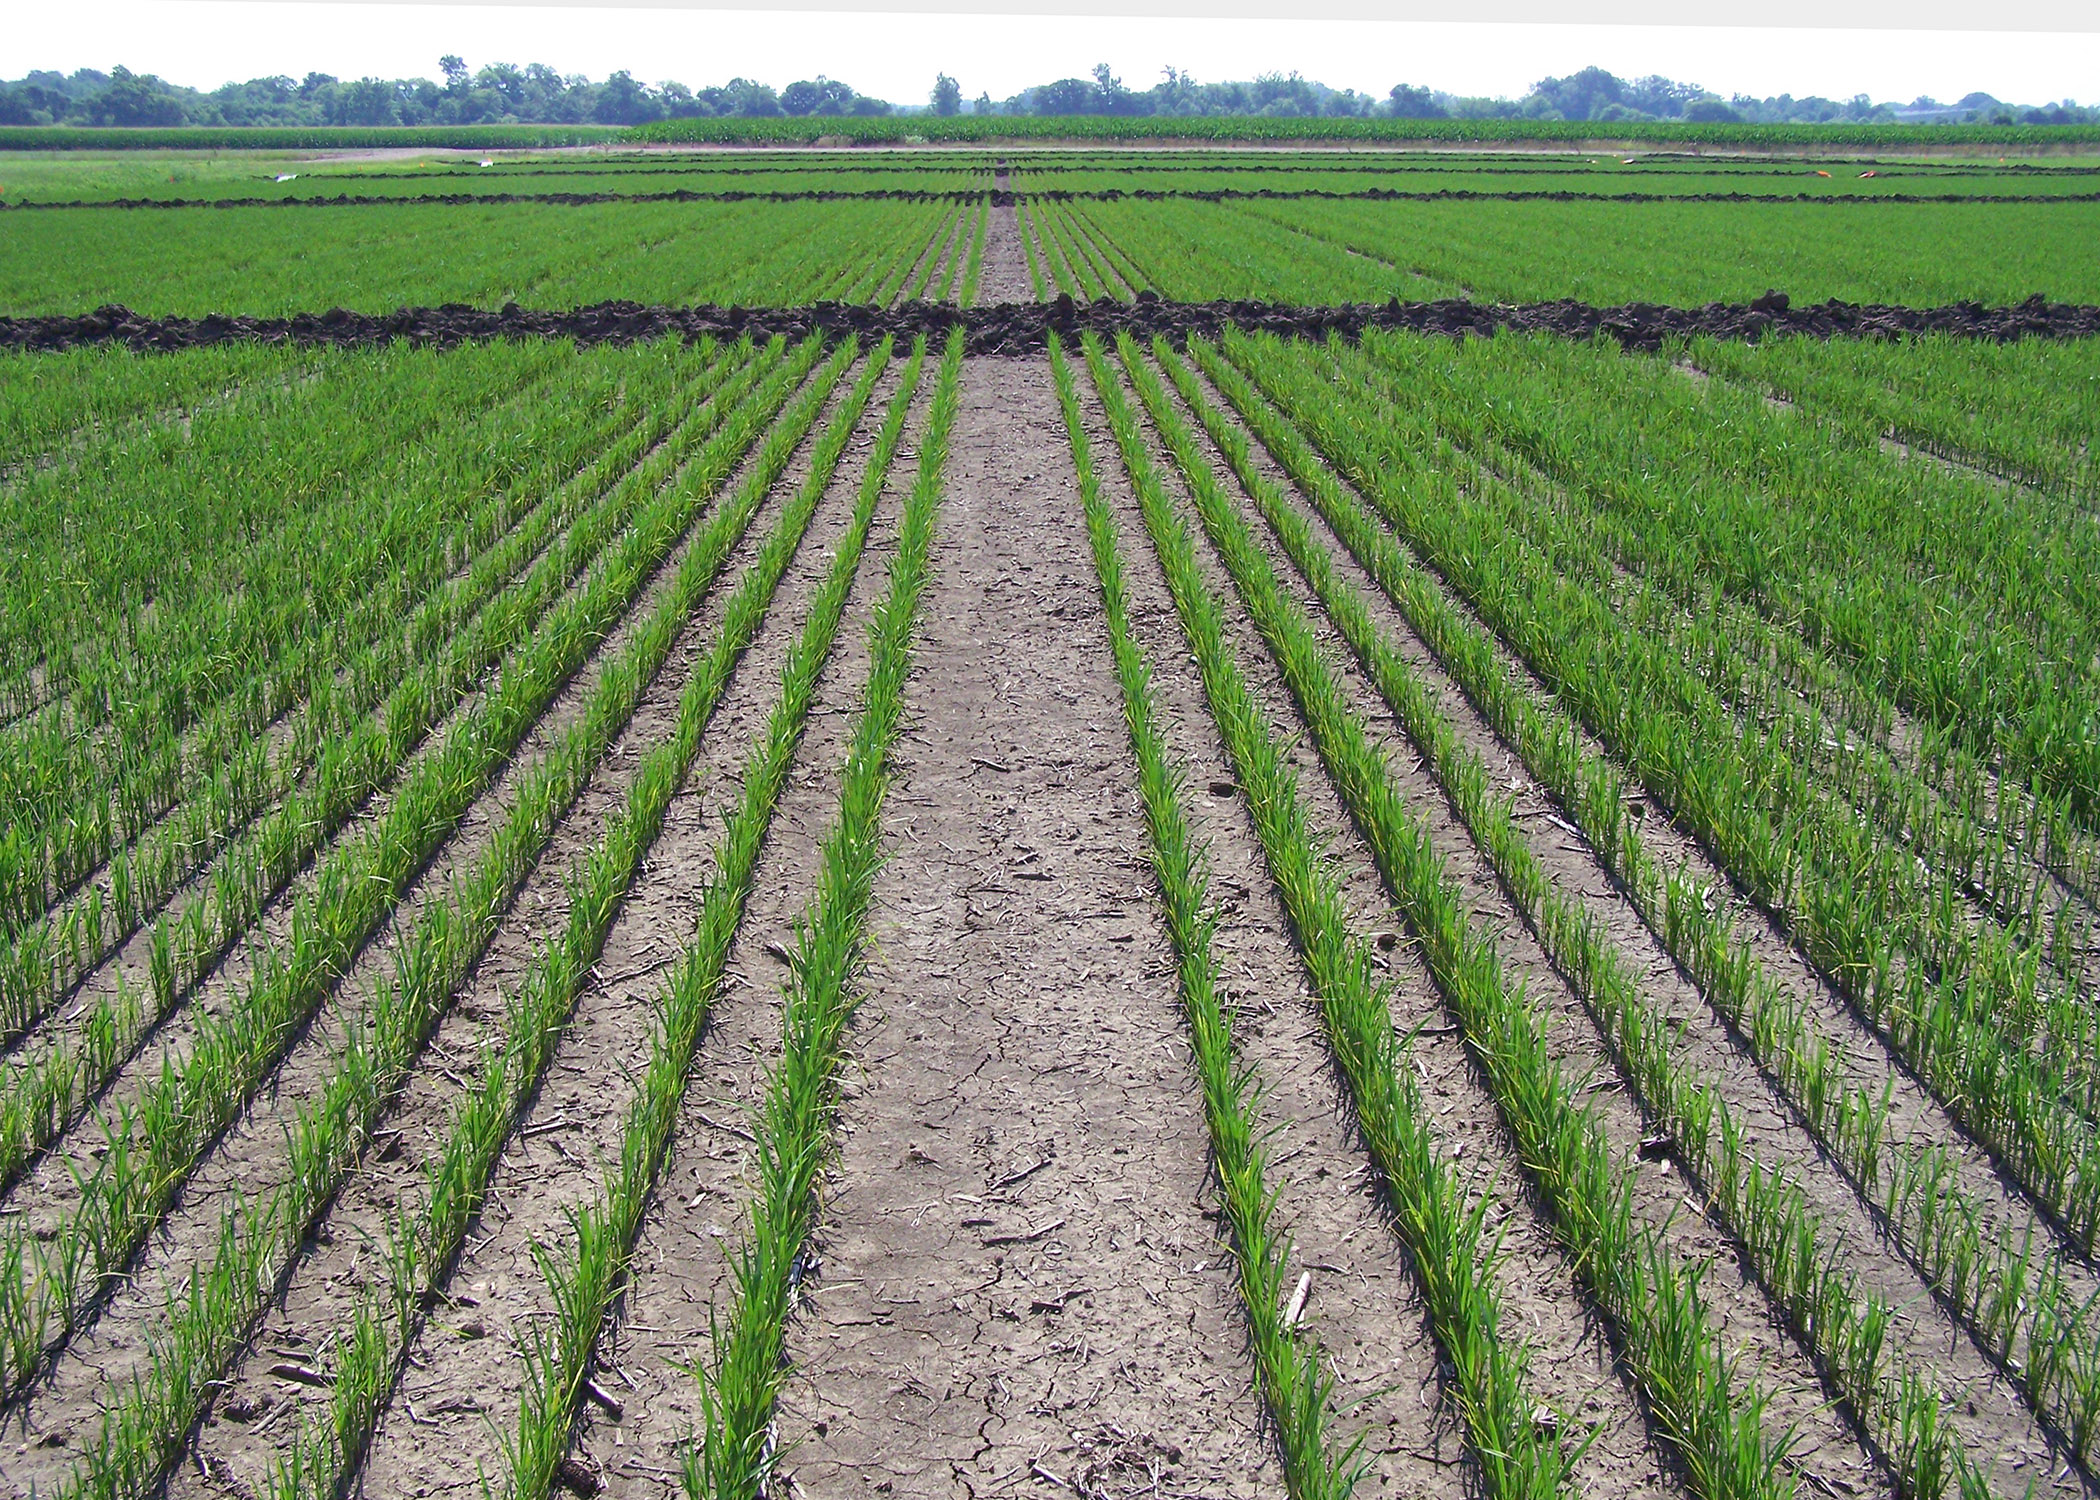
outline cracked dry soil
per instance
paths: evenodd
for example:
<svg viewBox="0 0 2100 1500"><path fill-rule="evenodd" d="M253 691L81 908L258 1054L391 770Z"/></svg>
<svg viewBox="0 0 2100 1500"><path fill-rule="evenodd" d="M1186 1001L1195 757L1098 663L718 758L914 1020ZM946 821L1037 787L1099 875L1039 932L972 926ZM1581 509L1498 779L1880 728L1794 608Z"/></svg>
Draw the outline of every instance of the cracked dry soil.
<svg viewBox="0 0 2100 1500"><path fill-rule="evenodd" d="M1157 1481L1165 1492L1233 1496L1281 1492L1249 1381L1227 1250L1210 1219L1205 1134L1187 1059L1169 951L1153 908L1141 812L1058 406L1046 363L980 359L967 363L905 737L884 822L893 851L880 883L841 1152L827 1194L820 1274L791 1333L781 1435L798 1493L970 1495L1044 1484L1037 1467L1094 1493L1121 1494Z"/></svg>

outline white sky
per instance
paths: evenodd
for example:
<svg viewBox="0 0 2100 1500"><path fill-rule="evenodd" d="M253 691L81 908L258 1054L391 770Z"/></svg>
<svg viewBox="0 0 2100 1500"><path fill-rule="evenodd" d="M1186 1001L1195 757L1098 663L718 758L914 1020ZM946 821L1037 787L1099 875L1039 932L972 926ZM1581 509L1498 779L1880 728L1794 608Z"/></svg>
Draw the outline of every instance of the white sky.
<svg viewBox="0 0 2100 1500"><path fill-rule="evenodd" d="M1975 88L2021 103L2100 98L2100 31L2012 32L1839 28L1266 19L1245 12L1281 9L1275 0L1216 0L1233 17L693 9L544 4L288 3L284 0L0 0L0 78L34 69L127 66L199 88L270 73L437 77L437 56L456 51L474 67L490 61L543 62L599 79L622 67L646 80L708 85L742 74L776 85L822 73L894 102L924 101L937 71L952 72L969 98L987 90L994 98L1107 61L1131 87L1148 87L1168 64L1208 81L1282 70L1379 95L1401 80L1462 93L1520 95L1536 78L1594 63L1627 77L1655 72L1729 93L1955 98ZM2067 12L2037 0L2001 12L2006 25L2058 24ZM1827 0L1814 14L1873 25L1877 0ZM1361 16L1374 8L1364 0L1309 0L1292 11ZM1608 0L1557 12L1624 18L1649 0ZM1104 10L1112 0L1035 0L1045 7ZM1151 9L1195 8L1206 0L1152 0ZM984 0L931 0L931 4L974 7Z"/></svg>

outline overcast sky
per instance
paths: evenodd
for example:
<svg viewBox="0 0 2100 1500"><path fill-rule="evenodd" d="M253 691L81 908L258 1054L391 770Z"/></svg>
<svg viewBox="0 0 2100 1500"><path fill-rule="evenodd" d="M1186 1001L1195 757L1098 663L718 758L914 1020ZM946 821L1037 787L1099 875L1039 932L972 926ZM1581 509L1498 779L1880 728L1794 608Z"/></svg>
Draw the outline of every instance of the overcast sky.
<svg viewBox="0 0 2100 1500"><path fill-rule="evenodd" d="M969 98L987 90L994 98L1107 61L1131 87L1148 87L1169 64L1211 81L1291 69L1328 84L1382 95L1403 80L1461 93L1520 95L1536 78L1594 63L1627 77L1656 72L1726 93L1955 98L1974 89L2017 102L2100 101L2100 34L1812 28L1261 19L1246 13L1410 14L1403 0L1375 9L1364 0L1218 0L1238 16L951 14L733 10L575 5L288 3L283 0L5 0L6 22L0 29L0 77L18 77L29 69L127 66L201 88L268 73L437 77L437 57L455 51L470 63L540 61L599 79L622 67L648 82L675 79L697 87L743 75L776 85L822 73L894 102L923 101L938 70L956 75ZM1872 21L1877 0L1832 0L1814 12L1826 19ZM1651 0L1611 0L1555 13L1626 17ZM2029 13L1995 12L2029 26L2054 23L2053 0L2029 0ZM1040 8L1113 9L1112 0L1039 0ZM1152 10L1201 5L1204 0L1155 0ZM1498 14L1517 14L1525 0L1504 0ZM1030 0L988 0L1015 9Z"/></svg>

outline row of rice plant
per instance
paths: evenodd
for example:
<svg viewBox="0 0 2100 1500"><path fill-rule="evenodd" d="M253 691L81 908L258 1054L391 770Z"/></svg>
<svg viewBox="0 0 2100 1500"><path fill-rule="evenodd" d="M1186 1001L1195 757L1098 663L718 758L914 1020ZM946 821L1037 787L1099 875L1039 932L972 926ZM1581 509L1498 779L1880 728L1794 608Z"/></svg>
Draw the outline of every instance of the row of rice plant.
<svg viewBox="0 0 2100 1500"><path fill-rule="evenodd" d="M663 398L644 414L625 407L589 432L602 446L571 467L564 462L526 476L542 496L379 639L314 679L296 724L267 726L228 760L246 771L240 795L226 788L232 771L217 771L176 810L112 858L92 891L14 933L0 950L0 1025L13 1036L32 1026L157 916L155 1004L165 1009L241 932L283 883L370 795L397 774L400 762L534 616L568 586L629 512L716 424L744 385L768 367L701 352L697 372L675 358L661 361L662 374L692 378L643 383L643 393ZM169 901L194 881L190 901L168 913Z"/></svg>
<svg viewBox="0 0 2100 1500"><path fill-rule="evenodd" d="M1743 1130L1715 1078L1699 1075L1672 1053L1672 1024L1646 996L1621 955L1591 918L1548 879L1480 756L1464 747L1418 677L1373 623L1361 593L1334 572L1333 561L1283 494L1252 467L1244 436L1226 424L1185 365L1162 345L1154 353L1206 427L1322 608L1446 790L1473 840L1548 956L1607 1036L1646 1116L1647 1128L1670 1136L1724 1224L1746 1245L1755 1273L1813 1352L1828 1378L1883 1441L1907 1494L1939 1495L1957 1460L1940 1421L1940 1393L1931 1381L1887 1355L1883 1333L1894 1310L1844 1267L1841 1248L1796 1187L1745 1154ZM1287 597L1151 371L1134 370L1140 395L1192 486L1206 493L1200 510L1258 622L1265 612L1255 601Z"/></svg>
<svg viewBox="0 0 2100 1500"><path fill-rule="evenodd" d="M1220 918L1208 895L1210 868L1207 850L1185 807L1186 767L1170 748L1166 724L1152 689L1152 669L1132 630L1118 527L1101 490L1070 367L1060 343L1053 338L1051 359L1072 452L1146 819L1151 861L1190 1034L1219 1194L1230 1228L1240 1301L1245 1315L1260 1391L1275 1428L1287 1487L1294 1500L1323 1500L1350 1494L1358 1477L1360 1438L1337 1452L1332 1436L1334 1388L1311 1330L1288 1322L1290 1249L1273 1224L1276 1195L1254 1071L1238 1059L1234 1017L1221 999L1219 962L1211 942Z"/></svg>
<svg viewBox="0 0 2100 1500"><path fill-rule="evenodd" d="M1903 1251L2015 1375L2021 1390L2056 1421L2076 1452L2088 1452L2097 1415L2091 1332L2045 1232L1996 1222L2000 1216L1961 1189L1940 1142L1887 1140L1880 1090L1850 1080L1846 1054L1764 970L1728 919L1689 878L1659 868L1623 802L1624 783L1614 766L1586 751L1565 707L1533 699L1510 674L1497 642L1444 597L1439 587L1335 480L1343 473L1389 525L1434 562L1473 556L1478 544L1436 538L1434 524L1452 514L1441 493L1421 493L1413 475L1370 459L1349 411L1321 405L1333 388L1288 379L1267 346L1250 343L1230 351L1282 405L1272 408L1245 373L1206 349L1197 351L1206 372L1396 605L1472 702L1574 819L1661 939L1774 1079L1868 1203L1888 1220Z"/></svg>
<svg viewBox="0 0 2100 1500"><path fill-rule="evenodd" d="M912 488L906 500L885 594L870 625L870 665L842 770L837 818L822 841L816 892L798 922L782 1016L781 1054L770 1071L757 1115L758 1175L746 1236L734 1257L730 1306L719 1315L706 1363L693 1366L701 1387L704 1429L689 1452L682 1482L694 1500L752 1500L766 1492L775 1456L769 1437L778 1390L785 1376L784 1340L809 1236L817 1219L817 1182L832 1152L844 1034L857 1008L867 915L883 853L881 814L912 661L913 642L940 506L949 435L957 408L963 339L958 329L947 345Z"/></svg>
<svg viewBox="0 0 2100 1500"><path fill-rule="evenodd" d="M583 585L546 616L506 663L494 686L401 781L383 814L328 851L292 912L283 938L260 951L249 982L221 1009L197 1022L180 1061L168 1056L137 1098L100 1113L104 1150L52 1238L4 1262L21 1267L21 1278L0 1285L0 1329L6 1335L11 1390L19 1387L99 1304L111 1275L123 1271L201 1156L231 1122L333 989L342 973L577 668L613 629L704 509L743 453L764 434L819 348L812 340L799 357L743 404L674 483L648 502ZM798 411L804 425L815 416L814 391ZM13 1220L11 1235L29 1232Z"/></svg>
<svg viewBox="0 0 2100 1500"><path fill-rule="evenodd" d="M603 663L577 721L532 768L493 838L451 897L423 910L319 1098L300 1110L291 1176L262 1213L228 1212L220 1259L191 1279L214 1294L175 1311L147 1375L111 1414L71 1485L79 1496L113 1497L141 1494L178 1452L202 1395L238 1353L268 1289L357 1158L379 1116L489 941L562 816L621 732L855 354L844 345L784 415L756 407L745 441L765 440L736 490L711 516L616 658ZM396 1332L451 1260L526 1087L539 1073L691 753L675 765L630 785L627 811L572 875L570 919L560 942L542 954L506 1012L506 1044L488 1054L479 1087L468 1092L435 1168L420 1223L404 1223L391 1251ZM681 725L694 746L809 519L805 508L783 514L713 648L715 671L696 674L681 699ZM346 1416L361 1408L354 1395L391 1384L391 1358L405 1346L361 1322L347 1346L352 1367L334 1382ZM827 449L835 464L879 372L871 365L834 420ZM718 462L692 481L695 495L710 496L730 469ZM339 1430L334 1455L348 1455L367 1433ZM309 1475L330 1469L326 1461L299 1465Z"/></svg>
<svg viewBox="0 0 2100 1500"><path fill-rule="evenodd" d="M726 822L714 855L714 874L702 895L695 935L678 957L658 1002L647 1064L623 1129L619 1162L607 1173L602 1200L571 1216L574 1246L539 1250L557 1315L550 1326L533 1325L525 1348L527 1375L515 1437L506 1443L512 1496L544 1495L568 1447L573 1420L606 1314L619 1289L676 1127L694 1053L721 986L770 823L799 747L820 678L838 636L846 605L926 357L923 340L915 347L884 421L857 496L852 521L781 669L781 687L766 727L741 773L742 796Z"/></svg>
<svg viewBox="0 0 2100 1500"><path fill-rule="evenodd" d="M353 724L322 750L316 770L221 858L187 903L158 917L150 937L149 983L144 993L117 977L114 991L89 994L76 1009L75 1026L40 1032L0 1075L0 1176L10 1183L65 1129L252 925L264 909L380 788L393 783L412 760L429 752L428 736L576 585L684 462L741 409L739 404L768 373L780 380L778 348L753 359L732 358L702 382L717 387L668 442L642 456L623 445L583 475L564 497L563 510L589 501L581 516L552 541L537 527L488 560L499 578L534 553L531 569L467 617L434 660L391 685L381 712ZM42 977L17 993L35 1015L64 996L71 967L46 954ZM415 621L426 628L446 623L440 617ZM469 573L466 589L488 584Z"/></svg>
<svg viewBox="0 0 2100 1500"><path fill-rule="evenodd" d="M479 441L423 458L426 435L463 412L476 437L542 425L533 402L553 351L509 351L445 366L426 353L373 361L370 381L336 378L297 383L195 416L188 433L162 428L98 454L90 468L33 475L19 499L28 534L5 587L7 631L59 697L3 732L11 753L0 761L0 798L8 829L0 850L0 917L10 930L70 891L120 843L150 824L190 780L283 709L291 686L279 663L310 666L315 634L333 624L367 640L387 623L365 605L392 592L397 611L446 574L446 537L482 506L484 491L509 461ZM114 511L116 494L139 506L164 501L165 520L150 528ZM193 537L238 537L254 532L258 546L227 545L198 569Z"/></svg>
<svg viewBox="0 0 2100 1500"><path fill-rule="evenodd" d="M1437 1141L1403 1040L1397 1036L1369 940L1353 931L1335 871L1323 857L1278 734L1247 683L1227 636L1225 605L1204 583L1189 528L1174 509L1131 408L1096 339L1082 341L1093 386L1109 422L1219 731L1249 805L1269 869L1312 979L1323 1026L1371 1159L1379 1171L1398 1231L1406 1240L1439 1343L1454 1370L1454 1384L1471 1451L1492 1494L1545 1497L1567 1489L1571 1459L1558 1434L1536 1420L1538 1409L1527 1388L1528 1346L1521 1334L1502 1325L1495 1285L1500 1258L1496 1240L1486 1232L1487 1198L1475 1201ZM1462 935L1450 957L1472 977L1484 978L1493 954ZM1719 1351L1702 1335L1691 1341L1712 1362Z"/></svg>
<svg viewBox="0 0 2100 1500"><path fill-rule="evenodd" d="M1703 630L1688 649L1658 616L1616 609L1539 551L1507 519L1519 505L1468 453L1425 439L1437 459L1432 473L1396 434L1421 427L1411 398L1344 350L1335 399L1362 403L1367 382L1385 422L1376 460L1445 490L1462 474L1472 495L1496 507L1495 529L1505 540L1497 555L1455 554L1469 570L1519 568L1538 603L1523 616L1527 660L1565 692L1578 688L1540 655L1546 641L1579 628L1611 642L1619 668L1579 673L1585 724L1621 752L1752 896L1782 919L1799 947L1870 1019L1962 1124L1986 1143L2085 1256L2100 1229L2100 1131L2096 1131L2092 1072L2100 1065L2091 1016L2069 985L2047 980L2042 956L1974 913L1957 878L1889 843L1799 764L1792 749L1811 733L1800 722L1746 727L1685 658L1712 660L1736 649L1725 630ZM1595 546L1586 529L1558 526L1555 544L1572 556ZM1663 715L1686 725L1682 734L1639 729ZM1436 420L1460 425L1469 413L1439 402ZM1447 529L1470 511L1461 505L1435 517ZM1526 527L1554 524L1532 505ZM1371 351L1399 359L1387 341L1373 339Z"/></svg>
<svg viewBox="0 0 2100 1500"><path fill-rule="evenodd" d="M506 1039L460 1112L432 1179L439 1185L420 1213L397 1227L394 1277L369 1293L351 1318L364 1335L351 1346L370 1350L333 1371L338 1393L324 1422L298 1435L281 1459L274 1484L280 1499L327 1493L355 1466L393 1387L394 1374L422 1329L421 1312L441 1287L525 1101L531 1097L629 887L640 871L743 654L755 638L889 360L887 344L878 347L812 451L810 470L725 606L721 631L681 693L677 721L668 737L649 748L607 833L571 876L582 898L545 973L528 980L508 1021ZM673 1068L681 1081L721 977L780 780L763 787L747 774L744 799L715 851L717 874L702 899L698 934L673 972L635 1109L664 1106ZM539 1341L529 1343L527 1404L510 1442L514 1488L525 1492L524 1471L554 1465L562 1456L577 1385L570 1381L558 1395L533 1383L548 1374L546 1330L533 1329ZM850 583L881 487L880 476L863 482L861 501L811 613L797 660L813 652L819 670L844 599L839 573ZM886 473L918 374L916 355L884 422L869 469ZM557 1308L566 1318L598 1268L564 1270L550 1258ZM578 1217L578 1254L607 1250L603 1209ZM618 1182L661 1159L631 1137ZM759 469L745 490L753 502L763 494ZM525 1035L527 1025L546 1033L544 1042Z"/></svg>

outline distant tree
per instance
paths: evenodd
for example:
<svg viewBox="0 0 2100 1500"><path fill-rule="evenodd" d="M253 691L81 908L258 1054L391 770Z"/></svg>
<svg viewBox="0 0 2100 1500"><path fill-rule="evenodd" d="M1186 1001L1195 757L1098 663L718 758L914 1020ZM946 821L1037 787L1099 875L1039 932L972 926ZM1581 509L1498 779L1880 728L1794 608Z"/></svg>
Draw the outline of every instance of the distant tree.
<svg viewBox="0 0 2100 1500"><path fill-rule="evenodd" d="M1093 112L1115 115L1131 115L1145 113L1145 97L1126 88L1120 79L1114 75L1109 64L1104 62L1096 65L1093 72L1098 99Z"/></svg>
<svg viewBox="0 0 2100 1500"><path fill-rule="evenodd" d="M775 91L766 85L739 77L732 80L719 91L724 105L717 113L746 117L778 117L784 113Z"/></svg>
<svg viewBox="0 0 2100 1500"><path fill-rule="evenodd" d="M1162 70L1162 80L1151 89L1151 113L1158 115L1186 116L1198 113L1201 107L1201 95L1198 84L1192 76L1169 65Z"/></svg>
<svg viewBox="0 0 2100 1500"><path fill-rule="evenodd" d="M447 91L457 94L465 92L469 86L470 75L464 60L456 54L446 54L439 59L440 69L445 79Z"/></svg>
<svg viewBox="0 0 2100 1500"><path fill-rule="evenodd" d="M1523 113L1535 118L1575 120L1597 119L1608 104L1629 104L1620 81L1605 69L1591 66L1563 78L1546 78L1535 84L1531 93L1522 103Z"/></svg>
<svg viewBox="0 0 2100 1500"><path fill-rule="evenodd" d="M1400 83L1391 89L1388 101L1388 113L1397 118L1424 119L1447 117L1448 112L1431 91L1425 88Z"/></svg>
<svg viewBox="0 0 2100 1500"><path fill-rule="evenodd" d="M850 85L820 75L814 80L802 80L789 84L778 96L780 112L792 116L839 116L851 113L858 95Z"/></svg>
<svg viewBox="0 0 2100 1500"><path fill-rule="evenodd" d="M995 112L993 102L990 97L988 91L983 91L973 105L972 113L978 115L989 115Z"/></svg>
<svg viewBox="0 0 2100 1500"><path fill-rule="evenodd" d="M1717 97L1708 97L1692 101L1684 106L1681 118L1688 123L1739 123L1742 118L1741 114L1727 102Z"/></svg>
<svg viewBox="0 0 2100 1500"><path fill-rule="evenodd" d="M930 99L934 113L941 117L954 117L960 113L962 96L959 84L952 76L940 72L937 77Z"/></svg>
<svg viewBox="0 0 2100 1500"><path fill-rule="evenodd" d="M0 125L32 125L50 123L51 116L38 108L32 89L9 85L0 87Z"/></svg>
<svg viewBox="0 0 2100 1500"><path fill-rule="evenodd" d="M400 123L396 85L370 76L337 87L329 110L327 123L341 125L380 126Z"/></svg>
<svg viewBox="0 0 2100 1500"><path fill-rule="evenodd" d="M1319 113L1318 100L1312 86L1300 75L1294 71L1287 75L1272 73L1257 75L1252 90L1254 106L1259 114L1291 117L1315 115Z"/></svg>
<svg viewBox="0 0 2100 1500"><path fill-rule="evenodd" d="M89 111L91 123L120 127L173 126L185 123L187 116L183 100L171 92L153 75L136 75L119 66L112 71L107 87L93 103Z"/></svg>
<svg viewBox="0 0 2100 1500"><path fill-rule="evenodd" d="M1649 75L1621 86L1621 98L1624 104L1654 118L1679 118L1687 106L1696 100L1713 97L1701 85L1679 83L1659 75Z"/></svg>
<svg viewBox="0 0 2100 1500"><path fill-rule="evenodd" d="M661 118L663 111L657 99L626 70L615 72L598 90L591 118L601 124L635 125Z"/></svg>
<svg viewBox="0 0 2100 1500"><path fill-rule="evenodd" d="M700 117L710 113L687 86L679 82L671 81L659 85L658 97L664 108L666 115L672 118L685 118Z"/></svg>
<svg viewBox="0 0 2100 1500"><path fill-rule="evenodd" d="M1075 78L1065 78L1034 89L1033 112L1040 115L1083 115L1098 113L1099 91L1087 81Z"/></svg>

